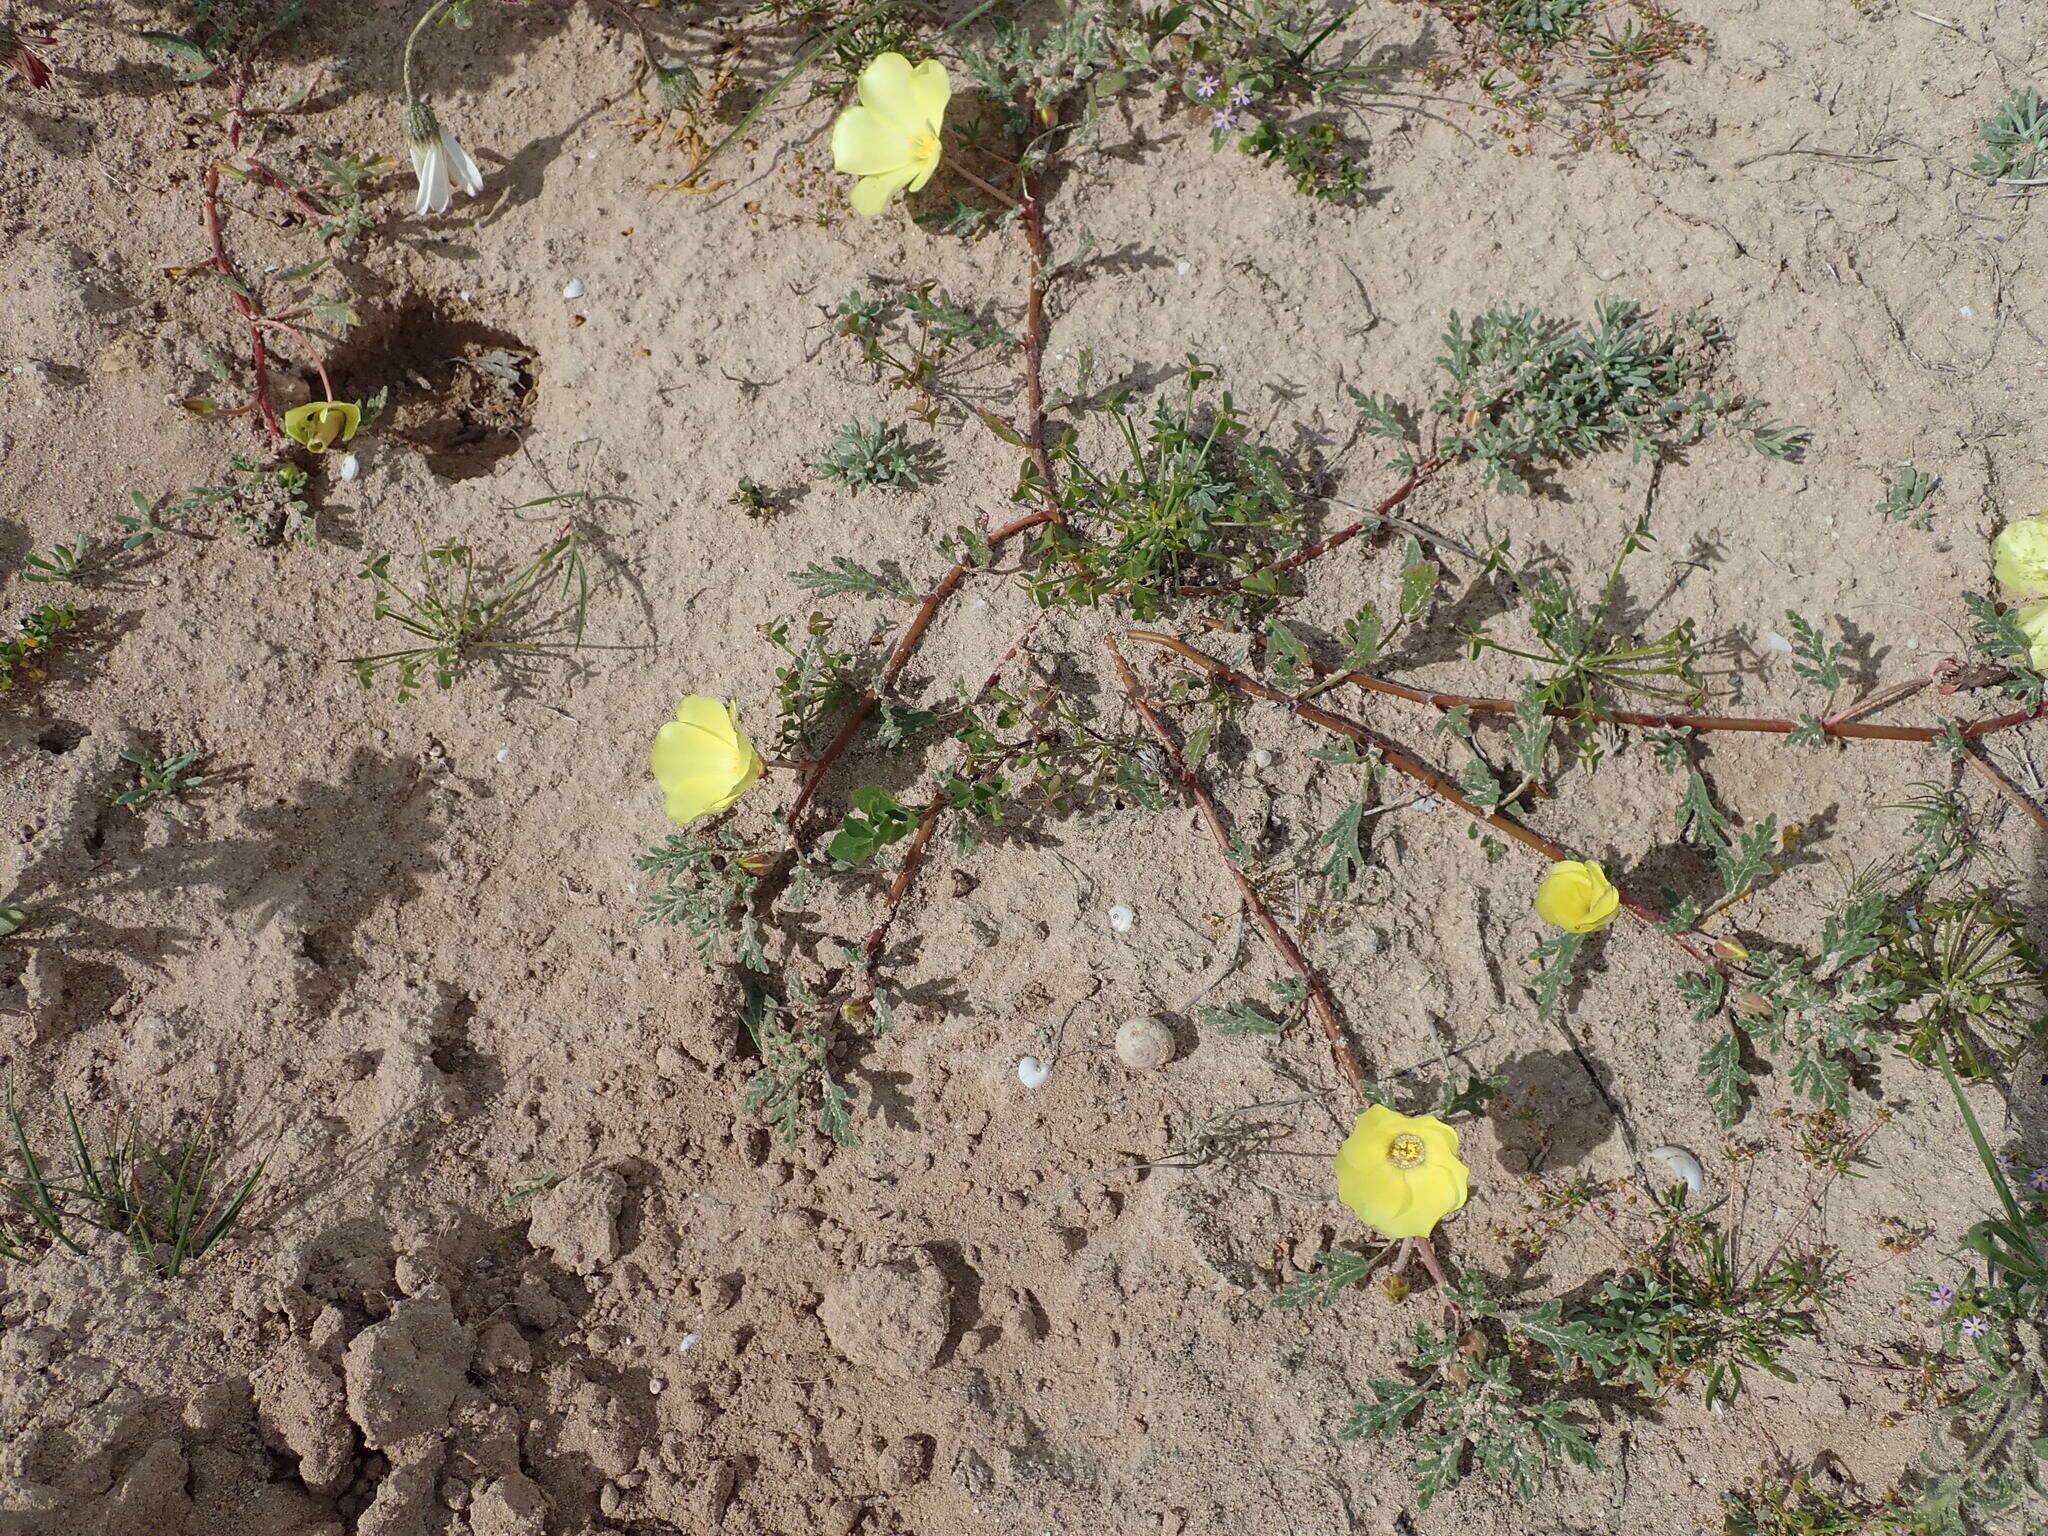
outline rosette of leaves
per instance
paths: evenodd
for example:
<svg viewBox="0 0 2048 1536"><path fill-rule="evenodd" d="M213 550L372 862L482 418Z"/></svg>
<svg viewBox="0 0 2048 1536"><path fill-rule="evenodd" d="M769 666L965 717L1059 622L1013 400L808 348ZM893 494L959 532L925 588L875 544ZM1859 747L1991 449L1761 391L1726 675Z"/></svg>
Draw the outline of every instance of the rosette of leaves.
<svg viewBox="0 0 2048 1536"><path fill-rule="evenodd" d="M2048 1032L2044 995L2048 990L2039 950L2018 919L1981 890L1957 898L1925 903L1898 913L1886 925L1874 970L1901 989L1902 1015L1918 1002L1918 1014L1901 1021L1897 1047L1912 1060L1932 1066L1940 1044L1964 1078L1987 1078Z"/></svg>

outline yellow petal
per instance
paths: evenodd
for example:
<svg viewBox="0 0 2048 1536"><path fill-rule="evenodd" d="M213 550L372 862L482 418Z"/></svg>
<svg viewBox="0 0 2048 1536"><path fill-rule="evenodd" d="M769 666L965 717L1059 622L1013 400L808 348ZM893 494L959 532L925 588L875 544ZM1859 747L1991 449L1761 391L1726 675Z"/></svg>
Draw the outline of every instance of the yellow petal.
<svg viewBox="0 0 2048 1536"><path fill-rule="evenodd" d="M907 82L907 94L914 105L921 125L934 134L939 133L950 98L950 81L943 66L937 60L927 60L910 71Z"/></svg>
<svg viewBox="0 0 2048 1536"><path fill-rule="evenodd" d="M855 211L865 216L872 217L879 215L898 192L904 190L919 173L921 166L907 165L895 171L865 177L856 182L849 199Z"/></svg>
<svg viewBox="0 0 2048 1536"><path fill-rule="evenodd" d="M1608 880L1598 862L1566 861L1556 862L1538 889L1534 905L1539 918L1569 932L1586 933L1605 927L1619 911L1619 891Z"/></svg>
<svg viewBox="0 0 2048 1536"><path fill-rule="evenodd" d="M891 51L876 56L857 78L857 92L860 103L914 131L921 123L917 97L912 86L913 68L902 54Z"/></svg>
<svg viewBox="0 0 2048 1536"><path fill-rule="evenodd" d="M842 113L834 126L832 142L835 169L841 173L864 176L895 172L913 162L913 134L909 129L865 106L853 106Z"/></svg>
<svg viewBox="0 0 2048 1536"><path fill-rule="evenodd" d="M2021 606L2014 615L2023 631L2033 643L2030 658L2032 666L2038 669L2048 669L2048 600Z"/></svg>

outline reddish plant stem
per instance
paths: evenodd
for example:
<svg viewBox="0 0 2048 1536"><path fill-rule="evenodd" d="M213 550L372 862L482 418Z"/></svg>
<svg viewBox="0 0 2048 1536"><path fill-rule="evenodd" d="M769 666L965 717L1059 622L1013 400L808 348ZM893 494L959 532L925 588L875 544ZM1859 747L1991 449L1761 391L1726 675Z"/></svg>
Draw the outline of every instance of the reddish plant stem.
<svg viewBox="0 0 2048 1536"><path fill-rule="evenodd" d="M1130 629L1126 637L1171 652L1242 693L1282 705L1298 717L1379 755L1388 766L1421 784L1463 813L1553 863L1576 858L1573 853L1499 812L1485 810L1468 799L1457 784L1375 731L1276 689L1165 633ZM1662 929L1671 919L1656 907L1622 891L1620 904L1646 926ZM1671 941L1695 961L1719 967L1721 962L1699 941L1706 937L1680 932L1666 932Z"/></svg>
<svg viewBox="0 0 2048 1536"><path fill-rule="evenodd" d="M895 643L875 683L869 687L822 754L809 765L796 796L785 816L785 823L793 832L828 774L877 707L882 693L889 690L922 640L944 602L959 586L972 567L956 562L922 600L909 625ZM1054 520L1050 513L1040 512L1015 520L987 536L989 545L994 548L1021 534Z"/></svg>
<svg viewBox="0 0 2048 1536"><path fill-rule="evenodd" d="M1162 750L1174 775L1199 813L1222 854L1245 907L1281 961L1303 981L1309 1009L1326 1035L1334 1062L1362 1101L1366 1099L1365 1076L1326 989L1290 934L1278 920L1231 853L1231 836L1214 800L1185 759L1175 737L1145 692L1113 634L1104 634L1104 644L1113 660L1122 689ZM1133 638L1142 638L1142 632L1132 631Z"/></svg>
<svg viewBox="0 0 2048 1536"><path fill-rule="evenodd" d="M1343 545L1369 529L1384 525L1387 515L1404 503L1417 489L1443 467L1445 462L1440 456L1433 455L1415 466L1404 481L1366 515L1272 565L1259 574L1280 574L1300 567ZM1220 584L1183 586L1178 591L1180 596L1230 596L1242 591L1242 582L1234 581Z"/></svg>
<svg viewBox="0 0 2048 1536"><path fill-rule="evenodd" d="M1025 426L1021 435L1025 450L1040 478L1046 509L1013 522L988 537L992 547L1039 526L1066 522L1054 494L1054 475L1045 445L1042 373L1044 308L1047 249L1039 201L1028 177L1021 177L1021 218L1025 233L1029 267L1024 343ZM823 753L811 765L784 819L793 833L831 769L847 751L922 640L941 607L963 581L971 567L956 563L927 594L906 630L893 647L876 682L866 692Z"/></svg>
<svg viewBox="0 0 2048 1536"><path fill-rule="evenodd" d="M208 264L227 281L233 305L244 323L251 351L252 385L251 403L259 413L273 450L281 450L286 439L270 393L267 343L254 306L242 288L241 282L225 249L219 203L220 165L208 164L204 180L203 215L211 251Z"/></svg>
<svg viewBox="0 0 2048 1536"><path fill-rule="evenodd" d="M917 829L903 851L903 861L889 885L889 893L882 901L882 917L861 947L861 964L870 977L868 991L872 995L874 972L899 911L931 843L933 832L947 808L943 798L934 799L917 821ZM1022 654L1046 617L1042 613L1024 627L1024 631L994 665L973 695L976 704L987 698L1001 680L1005 669ZM963 754L962 767L972 754Z"/></svg>
<svg viewBox="0 0 2048 1536"><path fill-rule="evenodd" d="M1779 719L1612 711L1605 715L1562 707L1547 708L1546 715L1567 719L1603 721L1637 728L1759 733L1789 735L1801 728L1801 721ZM1478 713L1513 713L1516 703L1505 699L1430 692L1355 671L1340 674L1341 679L1363 689L1446 710L1461 708ZM1932 727L1845 724L1840 716L1819 723L1827 738L1847 741L1868 740L1927 743L1943 737L1943 730ZM1973 739L2048 716L2048 703L2036 711L2011 713L1970 722L1958 727L1964 738ZM1925 684L1917 683L1886 692L1901 698ZM1897 699L1883 696L1873 708Z"/></svg>

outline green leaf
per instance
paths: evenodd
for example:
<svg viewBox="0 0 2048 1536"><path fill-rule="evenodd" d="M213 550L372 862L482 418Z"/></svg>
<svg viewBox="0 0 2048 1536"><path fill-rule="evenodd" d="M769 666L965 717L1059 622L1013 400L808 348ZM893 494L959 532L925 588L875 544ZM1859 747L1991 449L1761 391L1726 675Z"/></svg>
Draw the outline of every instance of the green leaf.
<svg viewBox="0 0 2048 1536"><path fill-rule="evenodd" d="M1198 1009L1198 1016L1203 1022L1216 1028L1222 1035L1239 1037L1246 1036L1273 1037L1282 1033L1284 1026L1242 1001L1223 1007L1205 1007Z"/></svg>
<svg viewBox="0 0 2048 1536"><path fill-rule="evenodd" d="M1268 625L1266 652L1275 680L1281 688L1291 692L1301 689L1311 680L1313 675L1307 648L1278 617L1274 617Z"/></svg>
<svg viewBox="0 0 2048 1536"><path fill-rule="evenodd" d="M1795 612L1788 610L1785 617L1793 631L1793 672L1800 678L1833 692L1841 686L1843 680L1839 663L1844 649L1841 645L1828 642L1821 631Z"/></svg>
<svg viewBox="0 0 2048 1536"><path fill-rule="evenodd" d="M1386 637L1383 622L1375 605L1368 601L1342 626L1347 646L1347 654L1339 667L1340 671L1362 670L1371 666L1380 654Z"/></svg>
<svg viewBox="0 0 2048 1536"><path fill-rule="evenodd" d="M1342 898L1356 881L1366 861L1361 845L1362 823L1367 807L1363 801L1353 801L1341 812L1332 826L1318 838L1316 847L1328 850L1328 856L1319 871L1333 897Z"/></svg>
<svg viewBox="0 0 2048 1536"><path fill-rule="evenodd" d="M1708 1094L1722 1125L1731 1126L1741 1119L1745 1093L1752 1079L1751 1074L1741 1065L1742 1045L1739 1036L1732 1029L1714 1041L1701 1055L1698 1071L1707 1081Z"/></svg>
<svg viewBox="0 0 2048 1536"><path fill-rule="evenodd" d="M1532 958L1543 965L1533 984L1533 992L1541 1019L1548 1020L1561 1000L1573 966L1588 936L1577 933L1560 933L1544 940L1538 944Z"/></svg>
<svg viewBox="0 0 2048 1536"><path fill-rule="evenodd" d="M1440 575L1440 566L1427 559L1418 540L1411 534L1405 547L1399 599L1399 612L1404 623L1414 623L1424 618L1431 607Z"/></svg>
<svg viewBox="0 0 2048 1536"><path fill-rule="evenodd" d="M1375 1259L1341 1250L1319 1252L1315 1257L1312 1268L1275 1293L1272 1304L1277 1310L1300 1310L1312 1305L1326 1309L1339 1300L1344 1292L1369 1277L1376 1264Z"/></svg>
<svg viewBox="0 0 2048 1536"><path fill-rule="evenodd" d="M914 602L915 595L907 579L900 575L871 570L844 556L834 556L829 567L813 563L800 572L791 573L790 579L796 586L823 596L853 595L868 598L890 597Z"/></svg>
<svg viewBox="0 0 2048 1536"><path fill-rule="evenodd" d="M1455 1089L1449 1081L1442 1086L1434 1114L1444 1119L1481 1113L1506 1085L1506 1076L1469 1076L1463 1088Z"/></svg>

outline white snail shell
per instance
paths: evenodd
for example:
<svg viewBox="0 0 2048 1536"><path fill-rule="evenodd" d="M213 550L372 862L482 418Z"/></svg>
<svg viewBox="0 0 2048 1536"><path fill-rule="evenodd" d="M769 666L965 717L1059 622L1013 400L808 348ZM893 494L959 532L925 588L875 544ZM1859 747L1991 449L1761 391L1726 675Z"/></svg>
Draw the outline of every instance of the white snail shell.
<svg viewBox="0 0 2048 1536"><path fill-rule="evenodd" d="M1109 925L1113 931L1121 934L1130 932L1135 924L1136 916L1134 909L1127 905L1117 904L1110 907L1107 912L1107 918Z"/></svg>
<svg viewBox="0 0 2048 1536"><path fill-rule="evenodd" d="M1115 1034L1115 1050L1120 1060L1132 1070L1154 1070L1168 1064L1175 1056L1175 1042L1170 1028L1155 1016L1139 1016L1123 1021Z"/></svg>
<svg viewBox="0 0 2048 1536"><path fill-rule="evenodd" d="M1650 1149L1645 1156L1662 1164L1674 1176L1684 1182L1691 1196L1699 1196L1706 1188L1706 1176L1702 1166L1694 1154L1682 1147L1667 1145Z"/></svg>
<svg viewBox="0 0 2048 1536"><path fill-rule="evenodd" d="M1050 1076L1050 1068L1035 1056L1027 1055L1020 1058L1016 1065L1016 1074L1020 1083L1027 1089L1035 1089L1043 1085Z"/></svg>

